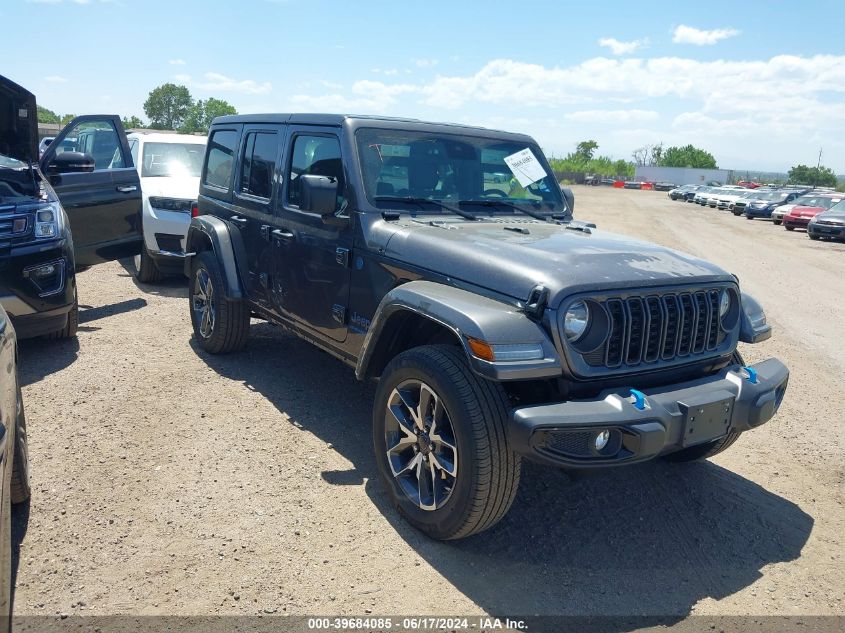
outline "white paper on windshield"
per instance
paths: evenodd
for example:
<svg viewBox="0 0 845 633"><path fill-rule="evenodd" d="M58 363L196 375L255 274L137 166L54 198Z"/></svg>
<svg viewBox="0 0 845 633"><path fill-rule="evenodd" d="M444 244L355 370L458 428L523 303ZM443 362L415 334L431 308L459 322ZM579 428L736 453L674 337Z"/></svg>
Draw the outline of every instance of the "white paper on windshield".
<svg viewBox="0 0 845 633"><path fill-rule="evenodd" d="M521 186L525 187L546 177L547 173L536 157L530 149L526 148L514 154L504 157L504 161L517 179Z"/></svg>

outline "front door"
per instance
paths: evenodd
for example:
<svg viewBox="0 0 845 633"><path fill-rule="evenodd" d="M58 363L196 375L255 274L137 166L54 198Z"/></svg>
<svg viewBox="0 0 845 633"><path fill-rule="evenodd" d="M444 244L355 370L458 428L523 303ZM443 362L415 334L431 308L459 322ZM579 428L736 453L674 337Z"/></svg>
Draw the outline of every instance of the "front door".
<svg viewBox="0 0 845 633"><path fill-rule="evenodd" d="M278 227L271 234L280 285L274 295L280 303L280 312L298 325L339 342L346 340L352 241L352 221L333 224L325 223L319 215L302 211L299 207L301 195L298 179L302 174L312 174L337 178L339 184L337 206L339 211L345 208L345 180L339 139L336 128L291 127L285 160L285 178L277 209L279 216Z"/></svg>
<svg viewBox="0 0 845 633"><path fill-rule="evenodd" d="M135 168L121 121L116 115L88 115L75 118L65 127L48 147L41 160L41 170L49 180L68 216L74 244L76 266L83 267L139 253L141 244L141 192L139 176ZM94 171L86 172L63 173L50 166L56 155L66 151L81 152L94 161Z"/></svg>

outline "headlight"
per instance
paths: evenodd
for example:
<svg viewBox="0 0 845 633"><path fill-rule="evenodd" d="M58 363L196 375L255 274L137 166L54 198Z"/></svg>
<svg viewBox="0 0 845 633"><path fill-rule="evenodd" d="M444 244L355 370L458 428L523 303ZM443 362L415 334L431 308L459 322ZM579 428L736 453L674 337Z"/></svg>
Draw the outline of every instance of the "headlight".
<svg viewBox="0 0 845 633"><path fill-rule="evenodd" d="M61 218L60 210L57 205L51 204L36 211L35 224L35 239L41 239L54 238L58 236L60 232Z"/></svg>
<svg viewBox="0 0 845 633"><path fill-rule="evenodd" d="M719 312L720 319L723 319L730 309L731 301L730 293L726 290L722 290L720 295L720 299Z"/></svg>
<svg viewBox="0 0 845 633"><path fill-rule="evenodd" d="M579 301L570 306L565 314L564 323L564 333L568 340L573 343L579 340L586 332L589 321L589 309L585 302Z"/></svg>

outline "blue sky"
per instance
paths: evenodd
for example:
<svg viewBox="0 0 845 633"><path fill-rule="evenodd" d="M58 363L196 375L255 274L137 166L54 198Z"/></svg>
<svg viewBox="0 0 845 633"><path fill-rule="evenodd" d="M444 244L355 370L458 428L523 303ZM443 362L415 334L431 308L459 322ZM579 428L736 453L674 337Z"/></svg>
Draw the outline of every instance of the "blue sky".
<svg viewBox="0 0 845 633"><path fill-rule="evenodd" d="M5 0L0 7L0 24L21 24L19 29L3 29L7 55L1 73L34 91L40 104L61 113L113 112L144 117L142 105L151 88L167 81L186 84L195 98L222 97L242 112L318 111L389 114L476 124L531 133L550 155L565 155L579 140L596 139L601 153L628 160L635 148L663 141L666 145L693 143L713 153L722 168L784 171L796 163L815 164L821 146L823 163L845 174L845 1L785 2L605 2L599 10L592 2L442 2L294 0Z"/></svg>

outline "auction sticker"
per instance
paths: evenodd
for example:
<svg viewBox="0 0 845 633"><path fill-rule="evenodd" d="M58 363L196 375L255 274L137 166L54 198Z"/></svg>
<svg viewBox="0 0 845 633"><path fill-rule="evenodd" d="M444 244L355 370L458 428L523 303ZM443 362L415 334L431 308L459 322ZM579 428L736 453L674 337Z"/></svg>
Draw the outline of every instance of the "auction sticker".
<svg viewBox="0 0 845 633"><path fill-rule="evenodd" d="M508 166L523 188L533 183L546 177L547 173L536 157L530 149L526 148L514 154L504 157L504 161Z"/></svg>

